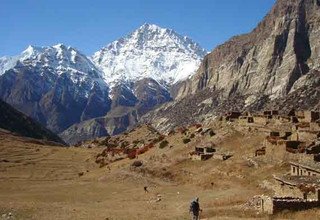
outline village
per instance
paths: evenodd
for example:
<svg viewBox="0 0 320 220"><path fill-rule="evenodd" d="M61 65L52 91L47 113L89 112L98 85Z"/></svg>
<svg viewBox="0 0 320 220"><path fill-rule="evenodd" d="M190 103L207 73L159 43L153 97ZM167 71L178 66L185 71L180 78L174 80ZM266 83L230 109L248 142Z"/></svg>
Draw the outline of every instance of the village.
<svg viewBox="0 0 320 220"><path fill-rule="evenodd" d="M251 153L249 160L255 164L263 163L268 164L286 164L288 168L286 173L273 175L273 183L272 188L273 194L265 195L257 195L255 207L260 213L273 214L283 210L303 210L320 206L320 112L314 111L292 111L286 115L280 114L279 111L273 110L259 113L239 112L230 112L218 118L217 122L223 127L230 126L237 130L246 131L250 133L252 131L259 132L265 135L264 141L257 145ZM226 151L213 141L216 135L212 127L200 124L196 124L188 127L179 127L169 132L165 135L158 132L153 136L148 136L150 142L145 142L138 144L138 140L133 141L132 145L125 141L119 143L113 138L108 138L110 146L105 149L102 153L97 155L96 162L102 167L110 163L127 158L134 160L157 146L161 149L167 147L171 149L174 144L171 145L170 137L175 139L177 134L181 135L183 144L189 149L194 149L187 154L190 161L200 161L215 160L223 162L234 156L233 152ZM143 163L134 161L135 166L140 167ZM120 144L121 148L117 148ZM109 158L108 162L105 161Z"/></svg>
<svg viewBox="0 0 320 220"><path fill-rule="evenodd" d="M258 158L271 163L287 163L291 166L289 171L280 176L274 175L275 184L273 188L275 193L271 196L261 196L258 201L256 208L265 213L272 214L284 210L302 210L316 207L320 207L320 111L292 111L286 115L279 114L279 111L273 110L271 111L265 111L259 114L249 113L231 112L220 118L220 120L240 125L242 128L262 130L269 133L261 147L254 152L254 158Z"/></svg>
<svg viewBox="0 0 320 220"><path fill-rule="evenodd" d="M200 203L203 210L202 219L230 218L235 220L240 216L251 219L264 218L271 215L278 219L301 219L305 216L315 216L319 215L320 199L320 142L319 111L293 111L286 115L280 114L277 110L258 113L231 112L216 118L212 123L201 123L177 127L165 133L157 130L149 124L142 124L120 135L100 138L80 143L67 149L59 147L43 147L39 141L31 140L20 142L18 137L12 136L8 142L13 148L7 148L2 159L4 164L3 177L14 183L2 185L2 194L24 199L20 205L28 203L31 188L47 189L47 183L52 183L53 192L35 195L43 201L49 197L56 198L54 191L64 187L68 180L67 192L71 193L78 205L68 204L70 210L81 210L76 207L89 199L100 206L91 206L91 215L112 219L125 219L130 212L138 213L142 219L156 219L163 218L162 211L170 213L167 219L173 216L177 219L188 219L189 201L197 195L200 199ZM20 203L10 203L9 199L0 203L16 215L29 216L28 212L19 208ZM55 207L61 207L54 203L52 209L48 209L45 202L40 201L34 205L44 211L40 219L48 213L64 218L60 214L55 212ZM71 217L83 215L87 208L80 211L63 213ZM123 200L132 201L130 210L123 212ZM16 153L18 147L26 153L28 159L23 159ZM81 190L87 190L97 187L90 195L75 193ZM61 193L58 204L65 205L65 193ZM26 181L25 189L19 189L20 181ZM26 176L18 181L16 178L23 172ZM49 159L37 161L40 155ZM151 208L147 211L143 208L146 204ZM15 183L14 190L7 188ZM128 198L127 192L131 193L133 197ZM4 139L9 138L6 133ZM105 199L111 196L112 200ZM49 181L43 184L43 180Z"/></svg>

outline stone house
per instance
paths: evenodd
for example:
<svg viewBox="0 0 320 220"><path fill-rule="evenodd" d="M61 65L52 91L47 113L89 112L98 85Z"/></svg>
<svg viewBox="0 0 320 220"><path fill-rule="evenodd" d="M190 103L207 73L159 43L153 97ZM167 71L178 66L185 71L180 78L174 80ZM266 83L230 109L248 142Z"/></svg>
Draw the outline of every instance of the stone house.
<svg viewBox="0 0 320 220"><path fill-rule="evenodd" d="M279 183L275 187L276 196L281 197L287 197L300 198L300 199L320 201L320 164L312 162L290 162L290 174L279 177L273 177Z"/></svg>
<svg viewBox="0 0 320 220"><path fill-rule="evenodd" d="M262 212L266 212L272 214L279 211L285 210L292 210L296 211L301 210L312 208L320 206L320 164L314 163L302 163L290 162L290 171L289 175L284 175L280 177L274 176L277 184L273 188L275 192L275 197L270 197L262 196L260 202L260 208Z"/></svg>
<svg viewBox="0 0 320 220"><path fill-rule="evenodd" d="M254 123L254 117L252 116L240 116L239 119L239 123L243 125L248 124Z"/></svg>
<svg viewBox="0 0 320 220"><path fill-rule="evenodd" d="M225 114L225 120L228 121L233 122L238 119L239 119L240 115L241 117L241 112L229 112Z"/></svg>
<svg viewBox="0 0 320 220"><path fill-rule="evenodd" d="M290 162L291 170L290 172L291 176L315 176L320 177L320 164L312 162L306 162L300 163Z"/></svg>
<svg viewBox="0 0 320 220"><path fill-rule="evenodd" d="M307 146L305 142L297 141L287 140L287 136L289 133L285 136L268 136L265 140L264 146L265 148L266 156L270 157L271 158L279 160L283 160L290 159L290 154L287 153L295 154L300 153L304 153Z"/></svg>
<svg viewBox="0 0 320 220"><path fill-rule="evenodd" d="M259 115L255 115L254 114L253 119L256 124L265 125L271 120L267 117L269 116Z"/></svg>
<svg viewBox="0 0 320 220"><path fill-rule="evenodd" d="M298 111L295 113L298 118L299 122L315 122L320 119L320 112L314 111Z"/></svg>
<svg viewBox="0 0 320 220"><path fill-rule="evenodd" d="M216 152L215 148L212 147L214 146L201 146L199 147L195 147L195 150L193 152L189 153L189 158L193 160L199 160L201 161L206 160L212 157L213 157L215 150Z"/></svg>
<svg viewBox="0 0 320 220"><path fill-rule="evenodd" d="M263 115L268 116L278 116L279 115L279 111L277 110L268 110L270 111L265 111L264 110Z"/></svg>

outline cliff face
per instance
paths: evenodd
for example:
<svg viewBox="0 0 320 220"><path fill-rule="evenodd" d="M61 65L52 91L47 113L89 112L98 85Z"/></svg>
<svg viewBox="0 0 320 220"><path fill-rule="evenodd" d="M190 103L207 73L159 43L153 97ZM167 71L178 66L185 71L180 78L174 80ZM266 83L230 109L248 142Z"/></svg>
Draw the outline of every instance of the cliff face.
<svg viewBox="0 0 320 220"><path fill-rule="evenodd" d="M319 100L318 85L316 81L319 77L320 61L320 43L319 39L320 29L320 0L278 0L272 9L251 33L234 37L218 47L205 57L196 74L190 79L176 86L173 92L176 97L176 101L157 111L157 114L149 115L156 125L180 116L174 113L184 109L188 103L196 106L195 111L183 116L197 121L203 120L205 115L215 115L221 112L231 110L259 110L268 106L279 107L270 103L280 100L285 103L286 97L295 97L295 93L304 85L312 85L312 89L316 95L311 97L310 106L294 105L298 108L313 108L318 106ZM164 110L172 107L170 111Z"/></svg>
<svg viewBox="0 0 320 220"><path fill-rule="evenodd" d="M271 11L257 27L251 33L235 37L217 48L205 57L197 73L178 93L179 99L208 87L214 90L221 90L221 96L228 98L238 93L244 95L258 97L262 95L267 95L272 99L285 96L291 91L294 83L302 76L306 74L312 69L319 69L320 65L319 59L320 51L320 44L318 40L320 28L320 10L319 1L311 0L294 0L290 1L278 0L276 4Z"/></svg>

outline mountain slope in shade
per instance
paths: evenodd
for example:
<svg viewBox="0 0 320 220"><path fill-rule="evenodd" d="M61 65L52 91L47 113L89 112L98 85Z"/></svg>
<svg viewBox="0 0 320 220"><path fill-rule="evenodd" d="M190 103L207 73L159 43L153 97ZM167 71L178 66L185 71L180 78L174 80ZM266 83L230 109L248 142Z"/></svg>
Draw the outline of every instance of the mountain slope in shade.
<svg viewBox="0 0 320 220"><path fill-rule="evenodd" d="M134 82L146 78L151 78L159 82L164 85L169 85L185 79L195 73L202 59L206 55L206 51L188 37L182 36L170 29L165 29L153 24L145 24L127 36L111 43L94 54L92 58L96 65L100 67L104 74L105 81L112 86L122 82Z"/></svg>
<svg viewBox="0 0 320 220"><path fill-rule="evenodd" d="M320 5L318 0L296 0L290 1L278 0L272 9L258 26L250 33L234 37L225 43L219 46L204 58L196 74L189 79L180 83L175 88L177 99L174 103L170 103L162 108L145 116L145 120L152 121L157 127L166 129L179 124L210 120L215 116L228 111L261 110L265 108L272 108L286 110L285 106L292 106L299 109L314 109L318 108L320 100L318 83L320 66L320 46L319 39L320 23ZM308 100L308 105L302 104L297 94L301 94L303 88L308 88L305 94L316 94L303 98Z"/></svg>
<svg viewBox="0 0 320 220"><path fill-rule="evenodd" d="M64 141L55 134L50 131L39 124L35 122L29 117L18 111L8 104L0 100L0 128L16 133L22 136L34 138L38 139L42 139L59 143L64 144L65 144Z"/></svg>
<svg viewBox="0 0 320 220"><path fill-rule="evenodd" d="M74 144L80 141L108 135L114 135L125 131L136 125L142 116L154 108L171 100L170 93L161 85L155 80L148 78L135 82L131 88L129 88L124 84L118 84L112 88L112 103L111 110L103 117L93 118L76 124L63 131L60 135L64 140L71 144Z"/></svg>

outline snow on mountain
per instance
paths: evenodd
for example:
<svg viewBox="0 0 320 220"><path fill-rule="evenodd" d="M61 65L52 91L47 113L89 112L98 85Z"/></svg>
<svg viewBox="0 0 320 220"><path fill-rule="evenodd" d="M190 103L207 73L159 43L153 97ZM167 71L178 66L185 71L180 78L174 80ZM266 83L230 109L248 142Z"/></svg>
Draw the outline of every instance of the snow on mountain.
<svg viewBox="0 0 320 220"><path fill-rule="evenodd" d="M47 68L59 75L67 72L74 83L80 83L91 75L97 79L101 85L113 87L115 85L122 82L135 82L147 78L151 78L163 85L167 86L187 78L193 74L197 69L202 59L207 53L203 48L189 38L178 34L174 30L162 28L152 24L144 24L132 33L125 37L111 43L93 55L92 60L73 48L60 44L48 47L44 47L30 46L18 56L0 58L0 76L20 63L27 66L39 69Z"/></svg>
<svg viewBox="0 0 320 220"><path fill-rule="evenodd" d="M102 88L106 88L107 86L101 77L101 73L92 61L87 57L72 47L61 44L57 44L57 45L46 47L28 46L20 55L12 57L4 57L0 58L0 76L5 73L6 70L12 69L17 65L22 65L33 68L33 70L37 70L41 73L44 73L43 69L48 69L58 75L60 75L63 73L67 73L70 78L75 84L79 84L87 80L89 77L99 84Z"/></svg>
<svg viewBox="0 0 320 220"><path fill-rule="evenodd" d="M113 42L94 54L92 59L97 66L100 67L104 74L104 80L112 87L118 83L123 82L134 82L146 78L151 78L165 85L169 85L185 79L192 75L197 69L202 59L207 53L203 48L189 38L178 34L174 30L162 28L152 24L145 24L129 35Z"/></svg>

